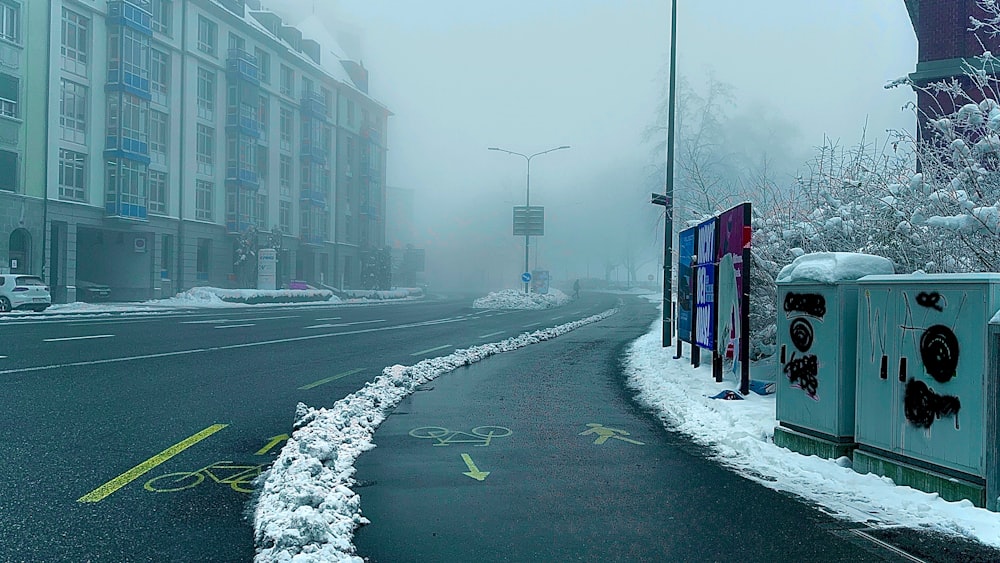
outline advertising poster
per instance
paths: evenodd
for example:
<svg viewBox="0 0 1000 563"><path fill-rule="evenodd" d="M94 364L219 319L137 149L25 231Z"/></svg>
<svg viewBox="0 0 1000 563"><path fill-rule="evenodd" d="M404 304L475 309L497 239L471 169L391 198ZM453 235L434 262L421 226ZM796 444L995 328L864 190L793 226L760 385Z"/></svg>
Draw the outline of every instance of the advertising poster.
<svg viewBox="0 0 1000 563"><path fill-rule="evenodd" d="M716 321L714 297L716 244L717 218L712 218L696 226L697 235L696 240L696 252L694 261L696 281L695 302L695 344L703 349L713 351L715 343L715 329Z"/></svg>
<svg viewBox="0 0 1000 563"><path fill-rule="evenodd" d="M718 242L715 257L719 265L717 284L717 308L719 334L717 353L724 355L729 344L739 345L743 323L748 322L747 311L742 310L742 297L748 273L743 260L743 248L749 248L751 235L750 217L751 209L749 203L743 203L718 215ZM734 348L734 355L738 351Z"/></svg>
<svg viewBox="0 0 1000 563"><path fill-rule="evenodd" d="M695 247L695 237L696 227L682 230L678 235L678 246L679 256L678 260L677 315L677 324L678 338L684 342L693 343L692 325L694 309L693 280L693 258Z"/></svg>

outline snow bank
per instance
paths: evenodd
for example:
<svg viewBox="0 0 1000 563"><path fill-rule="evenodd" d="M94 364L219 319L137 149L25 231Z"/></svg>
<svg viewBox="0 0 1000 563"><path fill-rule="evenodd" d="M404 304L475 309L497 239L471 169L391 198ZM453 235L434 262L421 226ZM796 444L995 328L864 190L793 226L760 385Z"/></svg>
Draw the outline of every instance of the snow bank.
<svg viewBox="0 0 1000 563"><path fill-rule="evenodd" d="M572 300L564 293L556 289L550 289L548 294L529 293L527 294L520 290L507 289L499 292L491 292L487 296L479 298L474 301L473 307L481 309L531 310L536 309L545 309L563 305Z"/></svg>
<svg viewBox="0 0 1000 563"><path fill-rule="evenodd" d="M776 282L809 282L832 283L847 280L855 280L869 274L893 274L894 270L892 262L886 258L867 254L839 252L809 253L798 257L790 264L784 267L779 273Z"/></svg>
<svg viewBox="0 0 1000 563"><path fill-rule="evenodd" d="M628 385L637 391L637 400L659 414L665 425L683 433L709 448L718 462L767 487L792 493L824 507L841 518L876 526L902 526L929 529L971 538L992 546L1000 546L1000 514L974 507L970 501L947 502L935 494L895 485L890 479L869 474L861 475L851 469L850 459L831 460L801 455L773 444L776 400L775 395L761 396L752 393L740 402L708 399L726 387L735 388L735 380L720 386L714 382L709 363L693 369L688 359L673 360L673 349L661 347L661 322L655 321L647 334L633 343L627 352L626 371Z"/></svg>
<svg viewBox="0 0 1000 563"><path fill-rule="evenodd" d="M354 484L354 462L361 453L373 448L372 438L377 428L396 404L421 385L459 367L469 365L490 356L553 338L587 324L601 320L617 312L613 309L585 319L483 345L457 351L447 356L424 360L412 366L395 365L384 369L382 374L356 392L338 401L329 409L316 409L300 404L296 412L295 430L270 469L264 474L253 516L257 549L256 562L280 562L315 563L333 561L361 562L352 543L353 530L368 521L361 515L359 496L349 488Z"/></svg>

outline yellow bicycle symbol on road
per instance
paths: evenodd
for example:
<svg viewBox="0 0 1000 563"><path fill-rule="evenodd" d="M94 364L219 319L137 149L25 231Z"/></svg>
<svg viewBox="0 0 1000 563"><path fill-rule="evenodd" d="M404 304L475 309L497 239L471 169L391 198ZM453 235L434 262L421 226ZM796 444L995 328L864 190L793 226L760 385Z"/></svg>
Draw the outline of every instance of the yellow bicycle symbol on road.
<svg viewBox="0 0 1000 563"><path fill-rule="evenodd" d="M433 446L445 446L462 443L471 443L477 446L489 446L493 438L510 436L512 432L509 428L497 426L481 426L474 428L470 432L456 431L441 427L428 426L412 429L408 434L416 438L438 440Z"/></svg>
<svg viewBox="0 0 1000 563"><path fill-rule="evenodd" d="M219 461L196 471L171 473L152 478L144 484L144 488L149 491L158 493L179 491L195 487L203 482L206 476L216 483L229 484L233 490L244 493L249 493L253 491L248 487L256 477L260 475L264 465L235 465L230 461Z"/></svg>

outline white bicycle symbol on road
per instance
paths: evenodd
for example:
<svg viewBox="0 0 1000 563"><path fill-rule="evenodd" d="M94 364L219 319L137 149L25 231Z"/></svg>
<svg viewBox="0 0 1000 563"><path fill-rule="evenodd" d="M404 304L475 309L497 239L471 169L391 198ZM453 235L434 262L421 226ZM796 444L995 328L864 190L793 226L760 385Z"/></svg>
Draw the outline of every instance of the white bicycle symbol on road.
<svg viewBox="0 0 1000 563"><path fill-rule="evenodd" d="M473 428L470 432L456 431L441 427L428 426L412 429L409 433L412 437L423 439L432 439L438 441L432 446L447 446L453 444L470 443L480 447L489 446L493 438L497 438L510 436L512 432L509 428L497 426L481 426Z"/></svg>

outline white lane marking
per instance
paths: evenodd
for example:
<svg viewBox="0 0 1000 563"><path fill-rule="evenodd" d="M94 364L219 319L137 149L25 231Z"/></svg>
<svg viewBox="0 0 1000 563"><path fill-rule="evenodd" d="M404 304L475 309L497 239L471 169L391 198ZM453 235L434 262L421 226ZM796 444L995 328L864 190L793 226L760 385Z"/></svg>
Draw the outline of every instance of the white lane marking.
<svg viewBox="0 0 1000 563"><path fill-rule="evenodd" d="M352 322L332 324L326 324L314 325L305 327L305 329L331 328L344 327L365 324L369 324L376 323L385 322L385 319L379 319L377 320L373 320Z"/></svg>
<svg viewBox="0 0 1000 563"><path fill-rule="evenodd" d="M260 321L265 320L283 319L294 318L298 318L298 315L291 315L287 316L260 317L252 318L243 318L239 317L191 321L183 321L179 324L213 324L235 322Z"/></svg>
<svg viewBox="0 0 1000 563"><path fill-rule="evenodd" d="M0 370L0 375L32 372L83 366L116 363L139 360L163 358L209 352L231 350L261 346L336 337L421 327L436 323L419 322L392 326L362 329L335 333L328 333L263 341L178 351L87 361L83 361L4 370Z"/></svg>
<svg viewBox="0 0 1000 563"><path fill-rule="evenodd" d="M481 339L485 339L494 336L502 334L507 331L496 331L498 332L493 332L488 334L482 335L477 338Z"/></svg>
<svg viewBox="0 0 1000 563"><path fill-rule="evenodd" d="M330 317L326 318L320 318L314 319L317 321L327 321L338 320L342 320L342 317Z"/></svg>
<svg viewBox="0 0 1000 563"><path fill-rule="evenodd" d="M412 356L419 356L424 355L428 353L452 347L451 343L446 345L444 345L424 350L410 354Z"/></svg>
<svg viewBox="0 0 1000 563"><path fill-rule="evenodd" d="M523 324L523 328L528 328L540 325L542 323L538 322L535 322L537 323L532 323L524 325Z"/></svg>
<svg viewBox="0 0 1000 563"><path fill-rule="evenodd" d="M4 356L0 355L0 359L4 359L8 358L8 356Z"/></svg>
<svg viewBox="0 0 1000 563"><path fill-rule="evenodd" d="M93 339L115 337L111 334L105 334L103 335L94 335L74 337L53 338L47 339L43 339L44 342L55 342L68 341L89 339Z"/></svg>
<svg viewBox="0 0 1000 563"><path fill-rule="evenodd" d="M244 327L249 327L256 326L256 324L254 323L247 323L249 324L227 325L221 325L213 327L213 328L218 329L237 328Z"/></svg>
<svg viewBox="0 0 1000 563"><path fill-rule="evenodd" d="M551 320L557 320L563 318L563 315L559 315L559 316L552 317Z"/></svg>

